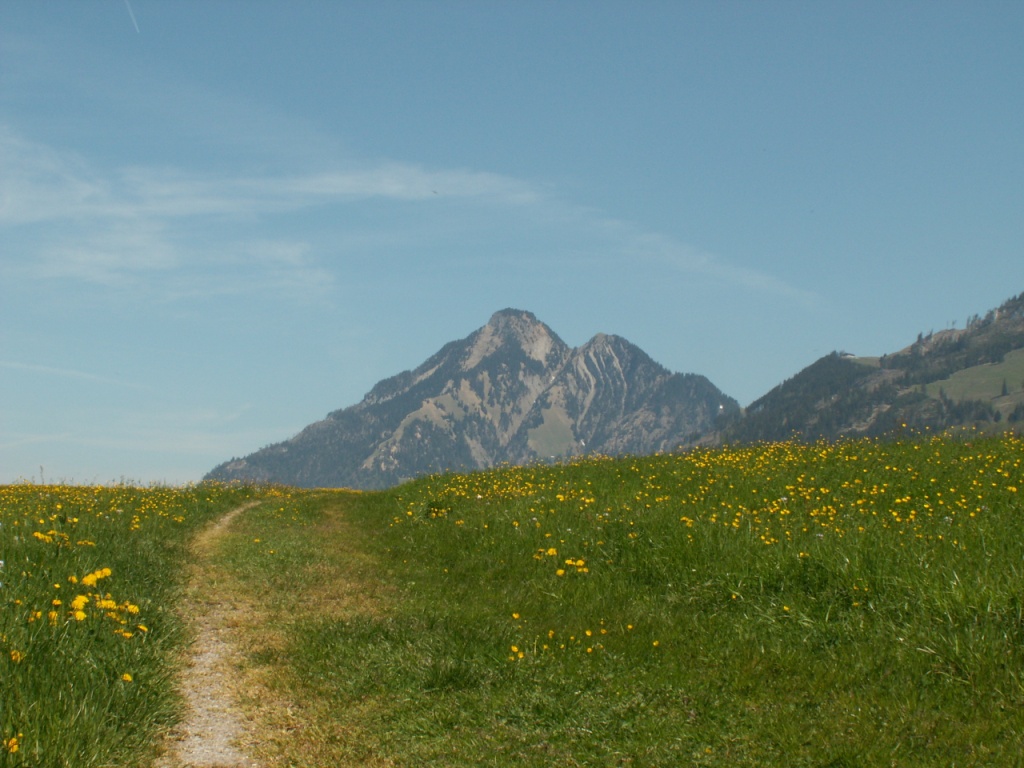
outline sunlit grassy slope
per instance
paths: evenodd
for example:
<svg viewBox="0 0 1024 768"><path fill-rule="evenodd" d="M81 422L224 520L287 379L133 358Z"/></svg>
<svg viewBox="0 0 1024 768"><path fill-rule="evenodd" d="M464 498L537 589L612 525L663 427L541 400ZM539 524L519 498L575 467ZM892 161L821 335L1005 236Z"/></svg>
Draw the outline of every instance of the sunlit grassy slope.
<svg viewBox="0 0 1024 768"><path fill-rule="evenodd" d="M149 765L161 735L181 716L173 685L174 662L187 641L178 604L189 561L187 543L198 528L252 495L251 489L208 486L174 489L167 488L43 486L28 484L0 487L0 765L38 768Z"/></svg>
<svg viewBox="0 0 1024 768"><path fill-rule="evenodd" d="M250 498L262 501L236 520L215 551L208 590L246 609L237 629L244 654L238 677L250 691L241 703L256 724L256 759L266 766L443 765L985 766L1018 764L1024 749L1024 623L1024 442L1011 436L958 440L919 437L892 443L779 444L627 459L588 458L566 466L511 467L477 474L429 477L380 494L255 488L88 488L20 485L0 489L0 766L150 766L161 735L184 714L172 684L187 637L181 623L190 541L199 527Z"/></svg>
<svg viewBox="0 0 1024 768"><path fill-rule="evenodd" d="M917 438L894 443L782 444L620 460L592 458L568 466L508 468L466 476L437 476L376 494L308 493L246 514L222 556L242 588L257 589L266 620L253 630L249 663L288 707L288 738L276 738L263 758L279 765L510 765L921 766L1016 765L1024 751L1024 469L1020 438L959 440Z"/></svg>
<svg viewBox="0 0 1024 768"><path fill-rule="evenodd" d="M927 390L929 395L937 398L943 395L955 401L969 399L991 400L1005 416L1009 415L1019 402L1024 402L1024 348L1006 353L1003 362L970 367L957 372L950 377L928 385Z"/></svg>

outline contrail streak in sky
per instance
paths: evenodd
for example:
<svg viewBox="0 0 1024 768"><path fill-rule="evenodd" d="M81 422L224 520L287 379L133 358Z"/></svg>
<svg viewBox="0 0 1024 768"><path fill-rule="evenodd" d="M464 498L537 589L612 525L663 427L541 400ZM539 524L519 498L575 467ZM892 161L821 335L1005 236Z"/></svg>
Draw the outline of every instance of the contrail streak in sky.
<svg viewBox="0 0 1024 768"><path fill-rule="evenodd" d="M129 0L125 0L125 4L131 18L134 27L138 35L140 31L135 17L131 6Z"/></svg>

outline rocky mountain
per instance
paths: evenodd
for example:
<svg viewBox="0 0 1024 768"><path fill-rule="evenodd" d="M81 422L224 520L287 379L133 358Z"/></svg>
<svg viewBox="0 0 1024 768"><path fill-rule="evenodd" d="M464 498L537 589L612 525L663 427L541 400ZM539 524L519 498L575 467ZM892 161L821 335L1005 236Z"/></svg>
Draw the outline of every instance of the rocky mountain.
<svg viewBox="0 0 1024 768"><path fill-rule="evenodd" d="M673 449L715 429L720 420L739 415L740 407L703 376L670 372L622 337L599 334L579 348L571 348L531 313L509 309L495 313L487 324L466 338L449 343L420 366L378 383L359 404L333 412L288 440L217 466L206 479L272 482L307 487L384 488L425 473L486 468L505 462L515 464L564 458L584 453L643 454Z"/></svg>
<svg viewBox="0 0 1024 768"><path fill-rule="evenodd" d="M918 340L898 352L880 357L860 357L838 352L823 357L748 406L743 414L732 417L728 426L705 438L706 442L740 443L758 441L833 439L860 436L882 436L907 429L940 431L955 428L971 427L992 431L1024 423L1024 293L982 316L970 317L965 328L918 335Z"/></svg>

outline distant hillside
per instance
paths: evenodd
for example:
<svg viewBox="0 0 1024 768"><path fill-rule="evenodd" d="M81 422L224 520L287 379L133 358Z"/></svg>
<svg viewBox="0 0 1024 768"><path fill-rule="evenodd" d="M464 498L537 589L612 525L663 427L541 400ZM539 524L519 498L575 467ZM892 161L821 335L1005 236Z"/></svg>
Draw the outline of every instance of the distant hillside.
<svg viewBox="0 0 1024 768"><path fill-rule="evenodd" d="M529 312L503 310L467 338L449 343L419 367L379 382L359 404L333 412L288 440L218 466L207 475L208 479L274 482L306 487L333 486L381 489L423 474L565 458L584 453L643 454L711 444L889 435L906 429L933 430L974 427L992 431L1024 425L1024 293L983 316L970 317L964 329L922 334L905 349L877 358L832 352L754 401L745 411L701 375L671 373L622 337L600 334L574 350Z"/></svg>
<svg viewBox="0 0 1024 768"><path fill-rule="evenodd" d="M671 373L622 337L600 334L573 350L531 313L510 309L495 313L487 324L463 340L451 342L417 368L379 382L359 404L333 412L290 439L214 468L206 479L272 482L307 487L383 488L426 473L486 468L506 462L515 464L568 457L582 453L647 454L689 444L741 409L702 375Z"/></svg>
<svg viewBox="0 0 1024 768"><path fill-rule="evenodd" d="M936 430L972 426L992 431L1024 422L1024 293L983 316L971 318L964 329L924 334L903 350L880 358L861 358L833 351L752 403L742 415L735 416L725 428L706 438L706 442L745 442L829 438L863 435L880 436L905 427Z"/></svg>

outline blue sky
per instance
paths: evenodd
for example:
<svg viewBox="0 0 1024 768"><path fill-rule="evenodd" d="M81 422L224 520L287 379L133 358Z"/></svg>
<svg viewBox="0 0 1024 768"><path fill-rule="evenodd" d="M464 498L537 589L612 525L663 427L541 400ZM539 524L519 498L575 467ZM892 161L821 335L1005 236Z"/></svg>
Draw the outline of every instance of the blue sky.
<svg viewBox="0 0 1024 768"><path fill-rule="evenodd" d="M284 439L331 411L358 402L377 380L416 366L450 340L463 338L506 306L530 310L574 347L599 332L623 335L671 370L703 374L744 405L833 349L876 356L989 309L1024 289L1024 4L1017 2L416 2L165 0L8 1L0 5L0 480L189 482L224 460Z"/></svg>

